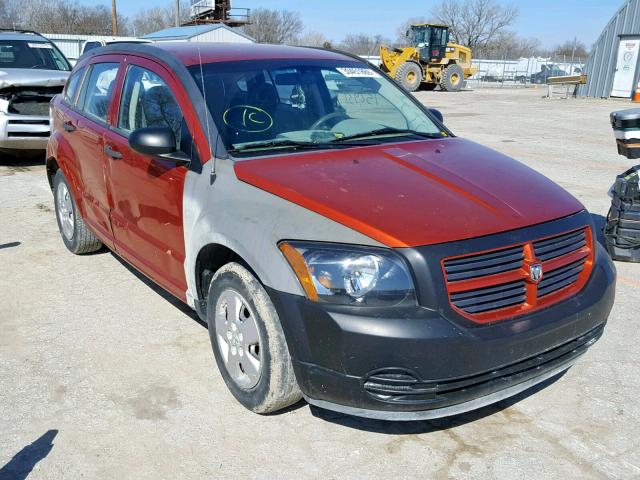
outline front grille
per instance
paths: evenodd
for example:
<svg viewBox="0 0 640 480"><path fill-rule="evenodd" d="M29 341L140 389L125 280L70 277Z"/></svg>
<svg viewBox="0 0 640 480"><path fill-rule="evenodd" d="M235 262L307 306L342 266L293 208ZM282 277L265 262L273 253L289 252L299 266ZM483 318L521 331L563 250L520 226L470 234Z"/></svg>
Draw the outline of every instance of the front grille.
<svg viewBox="0 0 640 480"><path fill-rule="evenodd" d="M7 137L11 137L32 138L41 138L39 137L45 138L50 136L50 132L49 131L45 131L43 132L7 132Z"/></svg>
<svg viewBox="0 0 640 480"><path fill-rule="evenodd" d="M521 304L526 300L526 288L524 280L500 285L493 287L484 288L451 294L451 301L453 305L463 311L471 314L484 312Z"/></svg>
<svg viewBox="0 0 640 480"><path fill-rule="evenodd" d="M586 257L578 261L554 270L545 274L543 278L538 285L537 294L538 298L554 293L577 282L584 268Z"/></svg>
<svg viewBox="0 0 640 480"><path fill-rule="evenodd" d="M523 248L519 246L512 248L506 249L495 252L474 255L457 259L449 260L445 262L445 272L449 281L456 281L469 279L487 275L518 269L521 265L524 258Z"/></svg>
<svg viewBox="0 0 640 480"><path fill-rule="evenodd" d="M586 245L586 237L585 230L578 231L535 242L533 244L535 252L536 258L541 261L550 260L574 251Z"/></svg>
<svg viewBox="0 0 640 480"><path fill-rule="evenodd" d="M481 253L475 253L443 260L442 265L451 307L463 316L478 323L487 323L516 316L550 305L576 293L584 286L590 273L593 255L593 242L591 229L587 227L551 237L536 239L529 242ZM531 271L538 263L542 268L542 278L535 278Z"/></svg>
<svg viewBox="0 0 640 480"><path fill-rule="evenodd" d="M49 125L49 121L48 119L44 119L42 120L9 120L8 123L10 125Z"/></svg>
<svg viewBox="0 0 640 480"><path fill-rule="evenodd" d="M365 390L376 399L391 403L403 403L412 404L423 403L431 408L437 408L444 405L461 403L522 382L569 363L585 352L603 334L604 326L600 325L579 337L546 351L503 367L464 377L426 381L419 378L414 374L400 369L387 369L375 372L366 377L363 385Z"/></svg>
<svg viewBox="0 0 640 480"><path fill-rule="evenodd" d="M13 114L28 115L39 115L44 116L49 114L49 99L45 99L44 101L14 101L10 103L9 109L9 113Z"/></svg>

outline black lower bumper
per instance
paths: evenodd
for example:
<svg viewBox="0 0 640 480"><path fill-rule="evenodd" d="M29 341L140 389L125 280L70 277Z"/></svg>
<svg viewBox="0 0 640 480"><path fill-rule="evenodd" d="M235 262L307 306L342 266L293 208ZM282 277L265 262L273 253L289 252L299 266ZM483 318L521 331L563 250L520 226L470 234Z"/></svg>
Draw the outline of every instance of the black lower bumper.
<svg viewBox="0 0 640 480"><path fill-rule="evenodd" d="M615 274L613 265L603 248L600 247L589 283L574 297L532 314L488 325L471 326L448 317L441 311L420 307L365 310L361 308L331 306L311 302L302 297L268 290L281 319L300 388L309 402L318 406L362 416L400 420L446 416L474 409L516 394L568 368L601 336L614 300Z"/></svg>

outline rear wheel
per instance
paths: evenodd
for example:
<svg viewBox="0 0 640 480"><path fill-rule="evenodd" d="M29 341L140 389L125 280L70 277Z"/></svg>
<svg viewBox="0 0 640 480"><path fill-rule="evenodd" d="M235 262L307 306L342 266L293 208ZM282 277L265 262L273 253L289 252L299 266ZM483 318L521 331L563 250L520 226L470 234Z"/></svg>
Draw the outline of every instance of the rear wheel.
<svg viewBox="0 0 640 480"><path fill-rule="evenodd" d="M464 72L461 66L456 64L452 64L445 68L442 74L440 82L441 89L447 91L452 91L452 92L461 90L464 82Z"/></svg>
<svg viewBox="0 0 640 480"><path fill-rule="evenodd" d="M74 254L84 254L94 252L102 248L102 243L88 228L82 218L72 197L68 183L62 171L58 170L55 175L54 180L54 199L56 216L59 229L65 246Z"/></svg>
<svg viewBox="0 0 640 480"><path fill-rule="evenodd" d="M211 342L218 367L227 386L236 399L248 409L261 414L270 413L284 408L300 400L302 396L297 383L287 345L277 313L264 287L245 267L237 263L229 263L218 270L214 276L209 287L207 317Z"/></svg>
<svg viewBox="0 0 640 480"><path fill-rule="evenodd" d="M422 68L414 62L406 62L397 69L395 77L396 82L402 86L406 90L410 92L416 91L420 86L423 79Z"/></svg>

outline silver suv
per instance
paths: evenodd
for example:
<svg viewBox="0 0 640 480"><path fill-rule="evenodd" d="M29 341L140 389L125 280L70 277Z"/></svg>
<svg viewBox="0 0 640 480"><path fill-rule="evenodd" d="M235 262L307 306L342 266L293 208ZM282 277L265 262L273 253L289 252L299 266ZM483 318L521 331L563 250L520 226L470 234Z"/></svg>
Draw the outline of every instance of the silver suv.
<svg viewBox="0 0 640 480"><path fill-rule="evenodd" d="M63 89L71 69L70 63L58 48L49 40L36 32L28 31L0 30L0 153L14 153L18 151L36 151L45 149L50 132L49 109L50 100Z"/></svg>

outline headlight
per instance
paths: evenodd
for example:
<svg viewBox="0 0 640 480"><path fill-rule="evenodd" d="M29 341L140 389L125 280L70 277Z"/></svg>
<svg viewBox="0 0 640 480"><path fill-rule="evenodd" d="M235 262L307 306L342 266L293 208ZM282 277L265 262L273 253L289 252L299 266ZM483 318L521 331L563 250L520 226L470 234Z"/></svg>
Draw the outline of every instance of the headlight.
<svg viewBox="0 0 640 480"><path fill-rule="evenodd" d="M352 246L306 242L281 242L279 247L294 271L308 298L313 301L324 302L346 305L382 306L416 305L415 289L407 266L402 257L390 250Z"/></svg>

